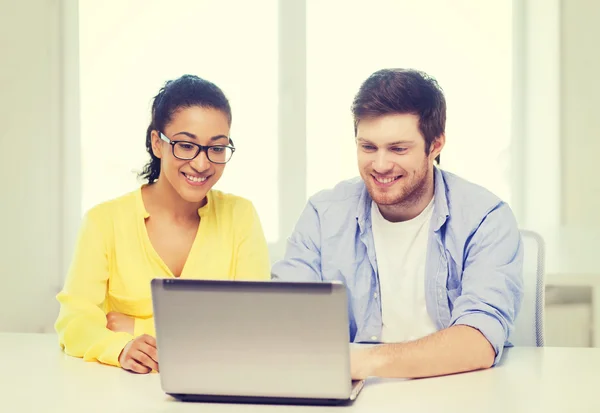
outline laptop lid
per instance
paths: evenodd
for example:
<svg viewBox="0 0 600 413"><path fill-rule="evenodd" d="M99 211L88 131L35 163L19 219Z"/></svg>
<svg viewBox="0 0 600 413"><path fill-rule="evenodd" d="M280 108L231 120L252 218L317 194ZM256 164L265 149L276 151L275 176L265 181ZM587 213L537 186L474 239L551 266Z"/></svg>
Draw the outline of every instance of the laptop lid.
<svg viewBox="0 0 600 413"><path fill-rule="evenodd" d="M346 288L340 283L299 283L268 281L227 281L172 279L153 279L152 292L162 390L169 394L282 398L348 399L353 391L350 376L348 317Z"/></svg>

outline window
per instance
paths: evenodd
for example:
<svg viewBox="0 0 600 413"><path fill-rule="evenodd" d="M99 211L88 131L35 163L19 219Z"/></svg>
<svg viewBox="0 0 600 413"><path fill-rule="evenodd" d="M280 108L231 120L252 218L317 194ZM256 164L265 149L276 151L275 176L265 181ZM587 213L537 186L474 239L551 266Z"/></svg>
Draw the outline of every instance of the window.
<svg viewBox="0 0 600 413"><path fill-rule="evenodd" d="M145 133L150 120L151 101L165 81L189 72L212 81L222 88L230 100L233 114L232 135L237 149L222 178L215 188L251 199L258 211L269 243L278 240L278 115L278 75L277 0L262 0L258 2L244 2L236 0L183 0L152 2L144 0L105 2L80 1L81 130L82 134L82 207L84 212L96 204L135 189L140 183L136 176L148 159L145 149ZM249 15L260 16L260 25L255 22Z"/></svg>
<svg viewBox="0 0 600 413"><path fill-rule="evenodd" d="M165 81L185 73L193 73L217 83L230 98L233 111L232 136L238 149L216 188L249 198L256 205L269 243L276 248L273 258L281 256L284 241L297 217L296 203L320 190L358 174L350 105L361 82L372 72L383 67L411 67L421 69L436 77L445 92L448 106L447 141L442 154L442 167L484 186L510 203L517 196L511 183L511 134L513 35L511 2L480 2L476 0L371 0L299 0L299 4L275 0L244 2L236 0L184 0L152 2L141 0L102 3L80 1L80 41L83 210L133 189L140 185L136 175L148 159L144 145L151 100ZM282 118L280 101L306 108L306 138L278 136L279 125L289 125L304 115L287 110ZM279 90L281 74L304 65L303 52L306 56L306 80L301 69L296 92ZM284 189L293 184L292 172L299 174L298 199L282 204ZM306 24L292 25L300 19L306 3ZM279 165L282 152L290 162L295 165ZM297 49L293 55L279 55L279 50L287 51ZM282 37L280 23L288 34Z"/></svg>
<svg viewBox="0 0 600 413"><path fill-rule="evenodd" d="M447 103L446 145L441 156L441 167L490 189L507 202L511 201L510 159L512 79L512 15L511 2L482 2L478 0L449 1L445 0L409 0L333 1L307 0L307 192L307 196L358 174L352 117L350 110L352 100L360 85L372 72L385 67L409 67L423 70L436 78L445 92Z"/></svg>

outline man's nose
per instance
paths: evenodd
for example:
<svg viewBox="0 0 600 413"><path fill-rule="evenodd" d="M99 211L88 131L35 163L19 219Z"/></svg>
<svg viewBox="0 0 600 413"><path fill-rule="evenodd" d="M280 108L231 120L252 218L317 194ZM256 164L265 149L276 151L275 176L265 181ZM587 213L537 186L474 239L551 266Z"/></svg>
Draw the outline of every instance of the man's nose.
<svg viewBox="0 0 600 413"><path fill-rule="evenodd" d="M374 171L378 173L383 174L390 171L393 167L393 163L387 159L385 151L378 151L375 155L375 159L373 160L372 167Z"/></svg>

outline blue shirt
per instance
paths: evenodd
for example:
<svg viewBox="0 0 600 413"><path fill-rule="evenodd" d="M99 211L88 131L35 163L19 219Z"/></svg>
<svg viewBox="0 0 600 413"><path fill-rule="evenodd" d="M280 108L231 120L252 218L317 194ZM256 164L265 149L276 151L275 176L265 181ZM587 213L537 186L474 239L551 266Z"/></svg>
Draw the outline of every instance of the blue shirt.
<svg viewBox="0 0 600 413"><path fill-rule="evenodd" d="M434 205L426 255L425 276L426 309L439 330L455 325L466 325L476 328L488 339L496 352L495 365L500 358L504 346L511 346L508 340L521 304L523 293L523 245L516 220L509 206L489 191L436 167L434 171ZM293 281L340 281L347 286L348 294L350 340L354 342L377 342L383 329L377 263L370 214L371 198L361 177L339 183L332 189L322 191L311 197L302 213L288 242L284 259L274 264L271 275L274 280Z"/></svg>

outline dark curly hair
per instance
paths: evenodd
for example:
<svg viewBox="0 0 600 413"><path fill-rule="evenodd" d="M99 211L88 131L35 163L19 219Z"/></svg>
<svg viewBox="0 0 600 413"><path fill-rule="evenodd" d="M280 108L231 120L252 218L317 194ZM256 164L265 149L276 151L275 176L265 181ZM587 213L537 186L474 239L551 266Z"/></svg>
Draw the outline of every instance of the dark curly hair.
<svg viewBox="0 0 600 413"><path fill-rule="evenodd" d="M229 102L222 90L213 83L193 75L186 74L177 79L167 81L153 100L151 115L151 121L146 134L146 149L150 157L150 161L145 166L139 176L151 184L159 178L161 167L161 160L153 154L151 134L153 130L162 132L167 124L171 122L173 114L180 109L196 106L221 110L227 117L231 126L232 116Z"/></svg>

